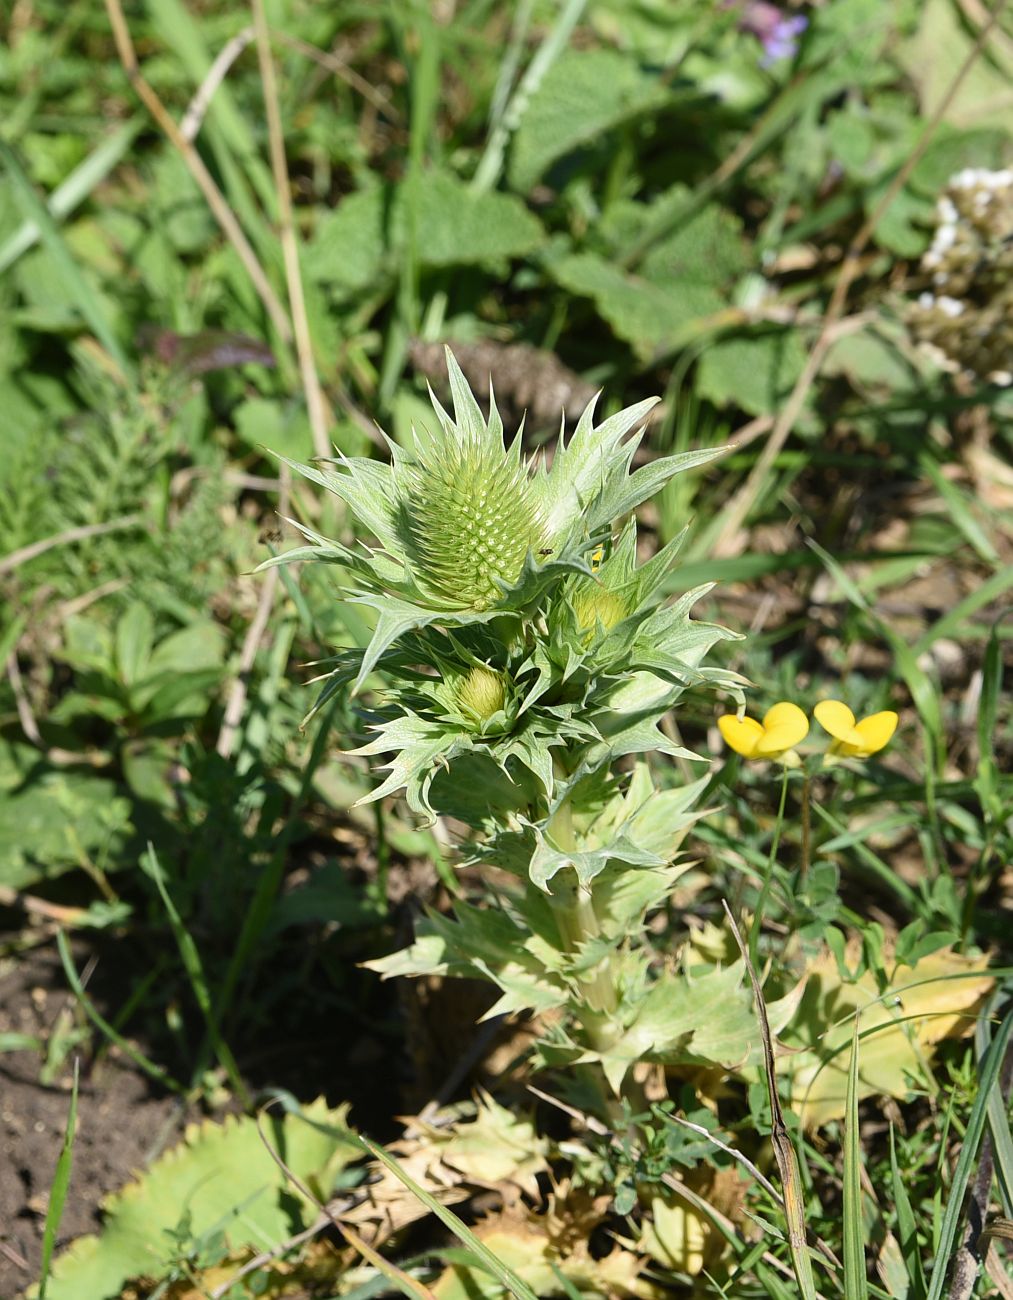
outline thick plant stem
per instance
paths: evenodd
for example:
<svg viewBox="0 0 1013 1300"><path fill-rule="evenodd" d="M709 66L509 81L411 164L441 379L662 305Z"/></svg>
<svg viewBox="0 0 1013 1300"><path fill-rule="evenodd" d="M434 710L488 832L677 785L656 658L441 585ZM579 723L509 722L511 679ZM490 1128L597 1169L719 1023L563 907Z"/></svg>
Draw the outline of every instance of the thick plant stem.
<svg viewBox="0 0 1013 1300"><path fill-rule="evenodd" d="M590 890L580 885L575 872L565 871L557 874L552 883L551 904L564 948L576 954L583 944L600 936L601 932ZM580 1017L593 1047L600 1052L608 1046L615 1032L607 1021L617 1009L618 999L614 980L607 961L603 961L579 977L586 1008ZM571 807L567 799L555 813L551 829L554 841L561 850L576 849Z"/></svg>
<svg viewBox="0 0 1013 1300"><path fill-rule="evenodd" d="M600 936L600 930L590 891L583 888L574 880L560 880L558 876L553 882L552 905L562 941L568 951L576 952L583 943ZM604 961L580 978L588 1008L598 1015L612 1015L618 1006L615 984Z"/></svg>

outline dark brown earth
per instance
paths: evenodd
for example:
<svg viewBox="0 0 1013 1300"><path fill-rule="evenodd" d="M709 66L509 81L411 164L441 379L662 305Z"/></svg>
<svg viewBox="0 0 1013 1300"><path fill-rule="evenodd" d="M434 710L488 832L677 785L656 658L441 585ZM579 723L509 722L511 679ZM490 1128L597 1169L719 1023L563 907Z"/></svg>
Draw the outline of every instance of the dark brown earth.
<svg viewBox="0 0 1013 1300"><path fill-rule="evenodd" d="M37 1050L0 1052L0 1297L9 1300L38 1279L48 1195L67 1124L74 1054L72 1049L49 1083L39 1081L45 1062ZM57 1252L79 1235L97 1230L100 1222L99 1198L125 1184L181 1132L186 1114L177 1099L158 1090L131 1063L119 1061L114 1051L94 1063L82 1061L71 1182L56 1244ZM76 1023L59 960L49 946L5 961L0 966L0 1034L25 1033L47 1042L73 1033Z"/></svg>
<svg viewBox="0 0 1013 1300"><path fill-rule="evenodd" d="M112 1047L88 1023L70 991L50 932L27 928L0 953L0 1300L11 1300L38 1280L47 1203L67 1124L75 1054L80 1068L77 1124L70 1187L56 1243L57 1255L75 1238L100 1229L102 1199L126 1184L181 1137L186 1124L209 1112L197 1103L188 1104L151 1081L124 1052ZM466 981L399 990L358 966L369 938L327 935L309 926L283 945L247 990L246 1014L226 1031L241 1073L255 1101L265 1089L280 1087L306 1102L323 1094L331 1105L350 1101L352 1123L383 1141L401 1131L393 1116L418 1110L435 1094L465 1095L480 1058L502 1037L497 1023L476 1039L475 1021L489 1003L489 990ZM180 1050L194 1054L204 1031L182 986L159 984L121 1031L152 1060L187 1083L193 1063L180 1060ZM150 951L110 935L79 935L73 941L74 959L96 1008L110 1021L121 1013L137 980L150 970ZM404 896L394 927L409 941L414 908L407 900L422 882L402 878L403 864L393 863L389 892ZM165 1033L165 1004L188 1016L177 1042ZM28 1050L2 1050L5 1034L39 1040ZM223 1092L229 1110L238 1103Z"/></svg>

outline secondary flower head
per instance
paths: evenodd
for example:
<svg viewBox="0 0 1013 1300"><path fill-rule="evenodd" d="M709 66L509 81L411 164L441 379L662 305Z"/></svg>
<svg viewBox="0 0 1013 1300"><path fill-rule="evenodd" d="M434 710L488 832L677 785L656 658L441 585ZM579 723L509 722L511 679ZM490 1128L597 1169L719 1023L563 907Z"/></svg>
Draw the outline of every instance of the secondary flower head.
<svg viewBox="0 0 1013 1300"><path fill-rule="evenodd" d="M591 581L586 581L577 588L573 598L573 606L578 626L584 634L592 635L600 624L606 632L612 629L631 612L622 596Z"/></svg>
<svg viewBox="0 0 1013 1300"><path fill-rule="evenodd" d="M774 705L764 716L762 723L750 717L739 718L735 715L724 715L718 719L718 726L727 745L737 753L751 759L778 760L789 766L798 766L800 761L794 749L808 734L809 722L801 708L791 702L783 701Z"/></svg>
<svg viewBox="0 0 1013 1300"><path fill-rule="evenodd" d="M486 666L476 665L458 687L458 704L464 713L479 723L486 722L503 709L506 697L504 678L500 673Z"/></svg>
<svg viewBox="0 0 1013 1300"><path fill-rule="evenodd" d="M885 747L894 734L898 721L897 713L889 710L875 713L857 722L851 709L842 702L835 700L826 700L816 704L814 712L819 723L834 739L828 751L825 762L840 757L867 758Z"/></svg>

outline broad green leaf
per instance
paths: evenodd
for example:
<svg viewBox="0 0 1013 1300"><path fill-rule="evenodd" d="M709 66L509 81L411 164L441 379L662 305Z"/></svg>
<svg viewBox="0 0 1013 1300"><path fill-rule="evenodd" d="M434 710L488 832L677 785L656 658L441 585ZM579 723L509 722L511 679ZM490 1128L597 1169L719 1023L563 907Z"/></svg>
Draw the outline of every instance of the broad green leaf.
<svg viewBox="0 0 1013 1300"><path fill-rule="evenodd" d="M200 620L169 634L155 646L148 663L148 676L153 678L163 674L173 675L202 674L220 669L223 663L227 640L221 626L208 620Z"/></svg>
<svg viewBox="0 0 1013 1300"><path fill-rule="evenodd" d="M805 351L797 333L791 329L759 335L723 340L714 343L705 350L699 364L696 384L698 393L718 406L735 405L754 415L770 414L778 410L789 394L801 371L805 358Z"/></svg>
<svg viewBox="0 0 1013 1300"><path fill-rule="evenodd" d="M381 187L372 187L347 195L335 210L321 220L313 236L306 244L303 259L305 273L310 279L326 284L341 297L380 289L393 224L392 195Z"/></svg>
<svg viewBox="0 0 1013 1300"><path fill-rule="evenodd" d="M675 289L688 284L712 285L717 288L729 286L749 265L748 252L743 239L741 222L728 208L712 202L675 225L671 233L654 245L639 264L640 275L654 284L669 284ZM635 226L649 224L655 209L676 203L681 196L689 212L695 198L693 191L686 186L675 186L650 204L630 206L642 209L636 215ZM621 255L624 250L618 244L615 251Z"/></svg>
<svg viewBox="0 0 1013 1300"><path fill-rule="evenodd" d="M949 94L949 88L971 51L974 41L959 11L947 0L927 0L919 9L920 20L917 32L900 48L900 58L917 88L923 120L931 118ZM1000 105L1010 105L1010 76L1013 71L1013 61L1004 43L990 42L988 55L978 58L945 108L943 120L964 126L976 121L989 125L994 122Z"/></svg>
<svg viewBox="0 0 1013 1300"><path fill-rule="evenodd" d="M583 146L597 145L605 132L622 123L662 108L672 94L656 72L644 69L630 56L611 49L569 50L557 60L530 101L513 140L508 169L509 182L515 189L526 192L555 161Z"/></svg>
<svg viewBox="0 0 1013 1300"><path fill-rule="evenodd" d="M280 401L259 397L249 397L238 406L233 415L237 434L245 444L256 450L265 449L280 456L297 460L305 460L314 454L312 434L304 406L283 405Z"/></svg>
<svg viewBox="0 0 1013 1300"><path fill-rule="evenodd" d="M515 196L498 193L477 194L450 172L434 170L422 173L413 183L412 208L415 256L422 267L499 264L506 259L525 256L545 240L541 224ZM304 262L307 275L343 295L375 291L394 270L393 251L399 249L407 237L408 195L403 187L374 187L348 196L333 213L324 218L306 247Z"/></svg>
<svg viewBox="0 0 1013 1300"><path fill-rule="evenodd" d="M598 312L618 337L628 343L642 362L649 362L656 354L674 351L693 337L699 320L711 317L727 305L724 296L710 284L691 281L684 284L656 282L646 277L626 273L612 262L596 254L580 253L550 264L548 269L556 282L571 293L592 299Z"/></svg>
<svg viewBox="0 0 1013 1300"><path fill-rule="evenodd" d="M134 686L147 671L154 640L154 618L149 606L139 601L132 603L118 621L115 636L116 667L119 678L128 688Z"/></svg>
<svg viewBox="0 0 1013 1300"><path fill-rule="evenodd" d="M696 974L667 974L652 986L629 1027L599 1058L612 1087L618 1089L628 1068L644 1057L670 1063L706 1063L736 1069L759 1059L760 1037L752 1001L752 992L743 981L743 963L737 962L727 967ZM804 987L800 984L790 995L767 1008L772 1031L778 1033L793 1015Z"/></svg>
<svg viewBox="0 0 1013 1300"><path fill-rule="evenodd" d="M25 889L44 879L53 878L80 865L82 852L101 861L125 843L130 832L130 805L110 779L79 772L40 767L38 750L0 745L0 884L12 889Z"/></svg>
<svg viewBox="0 0 1013 1300"><path fill-rule="evenodd" d="M915 387L921 380L919 364L910 356L910 344L904 331L891 322L884 320L843 336L831 345L822 367L823 374L843 374L861 394L868 391L895 393Z"/></svg>
<svg viewBox="0 0 1013 1300"><path fill-rule="evenodd" d="M477 194L451 174L435 171L422 174L417 190L415 210L417 253L421 265L436 267L496 263L504 259L525 256L544 243L545 236L540 221L514 196L501 193Z"/></svg>
<svg viewBox="0 0 1013 1300"><path fill-rule="evenodd" d="M556 930L544 901L516 896L512 900L522 920L520 924L501 912L455 903L453 921L432 913L417 924L415 942L404 951L367 963L370 969L379 971L384 978L405 975L443 974L454 977L480 976L500 987L502 997L484 1016L529 1010L544 1012L565 1005L567 998L566 984L545 963L554 956L537 935L547 927Z"/></svg>
<svg viewBox="0 0 1013 1300"><path fill-rule="evenodd" d="M188 1129L184 1142L164 1155L135 1182L105 1202L106 1226L99 1235L80 1238L55 1262L48 1300L116 1300L128 1278L159 1275L175 1256L169 1233L178 1228L188 1214L190 1234L197 1239L220 1228L232 1251L248 1246L257 1252L279 1246L315 1216L316 1208L303 1201L266 1149L252 1118L228 1116L222 1124L205 1123ZM330 1110L321 1099L304 1108L305 1119L290 1114L267 1123L268 1135L296 1176L315 1185L325 1200L334 1186L335 1177L347 1164L361 1158L361 1149L345 1122L346 1107Z"/></svg>

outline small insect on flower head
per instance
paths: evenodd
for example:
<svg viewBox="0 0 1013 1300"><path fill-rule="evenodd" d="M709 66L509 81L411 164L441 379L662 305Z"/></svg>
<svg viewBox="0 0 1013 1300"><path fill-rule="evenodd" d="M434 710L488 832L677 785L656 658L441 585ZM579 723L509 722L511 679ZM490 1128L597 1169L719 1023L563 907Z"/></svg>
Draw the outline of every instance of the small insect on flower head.
<svg viewBox="0 0 1013 1300"><path fill-rule="evenodd" d="M875 713L857 722L851 709L842 702L835 700L825 700L817 704L814 710L815 716L821 725L834 739L824 759L824 763L831 763L838 758L867 758L884 748L895 732L898 721L897 713L889 710Z"/></svg>
<svg viewBox="0 0 1013 1300"><path fill-rule="evenodd" d="M739 718L735 715L724 715L718 719L718 725L727 746L744 757L759 760L776 760L790 767L800 766L800 759L794 748L808 735L809 722L801 708L791 702L783 701L774 705L764 716L762 723L750 717Z"/></svg>

